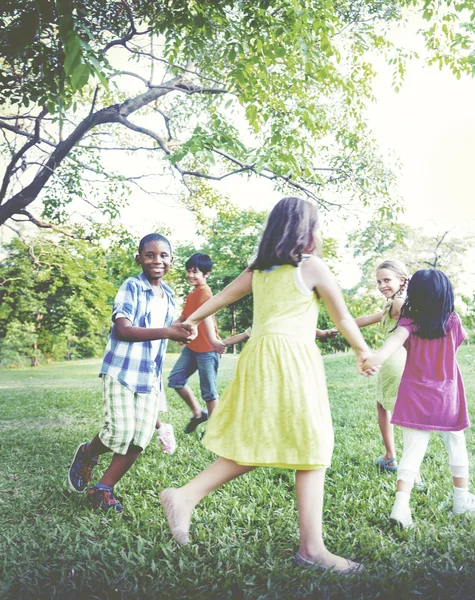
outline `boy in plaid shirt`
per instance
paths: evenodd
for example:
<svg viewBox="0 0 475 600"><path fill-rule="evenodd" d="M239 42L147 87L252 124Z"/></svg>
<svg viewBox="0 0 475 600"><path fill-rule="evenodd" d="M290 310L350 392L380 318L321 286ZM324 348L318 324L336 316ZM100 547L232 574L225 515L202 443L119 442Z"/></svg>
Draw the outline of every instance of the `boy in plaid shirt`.
<svg viewBox="0 0 475 600"><path fill-rule="evenodd" d="M165 399L162 381L162 368L168 338L185 343L191 339L191 327L180 323L172 324L174 312L173 290L160 280L168 271L173 261L172 251L169 241L161 234L149 234L140 241L136 263L142 267L142 274L125 280L115 298L112 315L113 325L101 368L105 419L104 427L90 443L82 443L78 447L69 471L69 485L73 491L83 493L91 479L92 471L102 453L113 452L112 460L98 484L88 490L88 495L94 507L122 512L123 508L113 495L113 487L132 466L153 435L159 412Z"/></svg>

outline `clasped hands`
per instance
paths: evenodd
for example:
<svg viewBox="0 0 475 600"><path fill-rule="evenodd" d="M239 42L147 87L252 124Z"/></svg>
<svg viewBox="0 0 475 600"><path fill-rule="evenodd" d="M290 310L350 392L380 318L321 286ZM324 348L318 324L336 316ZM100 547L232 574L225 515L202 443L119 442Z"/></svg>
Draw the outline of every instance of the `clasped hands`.
<svg viewBox="0 0 475 600"><path fill-rule="evenodd" d="M375 375L380 369L382 363L377 353L367 352L357 353L357 369L359 373L365 376L369 377Z"/></svg>
<svg viewBox="0 0 475 600"><path fill-rule="evenodd" d="M197 326L186 321L182 322L176 321L169 327L172 331L169 338L183 345L186 345L197 337L198 331ZM213 351L220 354L224 353L227 347L222 341L217 338L209 340L213 347Z"/></svg>
<svg viewBox="0 0 475 600"><path fill-rule="evenodd" d="M191 324L185 321L186 322L174 321L170 327L170 332L169 339L170 339L179 343L185 345L197 337L197 326Z"/></svg>

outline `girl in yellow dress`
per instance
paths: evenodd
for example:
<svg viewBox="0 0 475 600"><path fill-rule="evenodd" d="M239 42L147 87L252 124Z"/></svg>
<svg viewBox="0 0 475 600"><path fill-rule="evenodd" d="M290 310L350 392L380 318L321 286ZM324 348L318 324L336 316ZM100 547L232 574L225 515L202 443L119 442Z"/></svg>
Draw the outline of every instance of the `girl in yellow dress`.
<svg viewBox="0 0 475 600"><path fill-rule="evenodd" d="M195 327L208 316L252 291L254 306L252 334L240 355L235 374L213 414L203 441L205 446L220 457L191 481L179 489L167 489L162 492L161 499L173 535L179 544L188 544L192 511L200 500L223 484L260 466L296 469L296 491L300 528L300 547L295 559L298 565L347 572L361 569L361 565L330 553L325 547L322 535L322 517L325 470L330 465L334 439L322 359L315 343L315 332L318 316L318 300L322 299L333 322L348 341L357 355L357 369L363 374L361 365L370 352L354 320L349 313L335 279L326 265L316 254L320 244L316 204L297 198L290 197L280 200L270 213L255 260L237 279L193 313L186 322Z"/></svg>

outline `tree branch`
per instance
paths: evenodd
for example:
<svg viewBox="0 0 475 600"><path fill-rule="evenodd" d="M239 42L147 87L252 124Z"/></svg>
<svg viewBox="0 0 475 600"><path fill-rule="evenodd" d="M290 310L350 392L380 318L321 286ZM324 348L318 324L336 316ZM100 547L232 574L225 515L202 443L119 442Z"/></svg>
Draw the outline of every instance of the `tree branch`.
<svg viewBox="0 0 475 600"><path fill-rule="evenodd" d="M46 108L44 108L37 117L35 123L34 133L29 141L25 143L23 147L13 156L5 171L5 173L0 191L0 206L4 198L15 166L19 159L33 146L39 141L40 124L42 119L48 112Z"/></svg>
<svg viewBox="0 0 475 600"><path fill-rule="evenodd" d="M15 219L12 216L12 220L16 222L30 222L40 228L50 229L74 239L79 239L79 236L64 229L56 226L50 223L42 221L35 217L29 212L23 209L17 213L21 215L28 217L24 220Z"/></svg>
<svg viewBox="0 0 475 600"><path fill-rule="evenodd" d="M120 123L138 132L150 135L160 144L164 144L162 149L169 154L170 152L159 136L150 131L135 125L127 119L129 115L172 91L179 91L179 86L185 84L184 76L172 78L165 86L156 87L125 101L121 104L109 106L89 115L82 121L77 126L68 137L57 145L49 158L30 184L14 195L0 207L0 225L16 214L20 214L30 203L34 201L53 173L67 156L74 146L90 131L98 125L109 123ZM6 128L20 134L17 128L5 123ZM26 135L31 138L31 133Z"/></svg>

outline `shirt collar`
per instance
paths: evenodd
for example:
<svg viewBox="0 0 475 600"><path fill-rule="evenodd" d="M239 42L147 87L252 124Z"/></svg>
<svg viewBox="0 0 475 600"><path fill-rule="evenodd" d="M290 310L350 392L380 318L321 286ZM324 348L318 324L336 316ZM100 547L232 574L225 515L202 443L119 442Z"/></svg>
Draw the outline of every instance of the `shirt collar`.
<svg viewBox="0 0 475 600"><path fill-rule="evenodd" d="M144 290L149 290L153 292L152 288L150 283L143 272L142 271L138 277L141 282L143 291Z"/></svg>
<svg viewBox="0 0 475 600"><path fill-rule="evenodd" d="M143 291L150 291L153 293L152 287L149 281L146 277L143 272L138 275L139 282L140 280L142 287ZM165 282L161 281L161 284L162 288L167 296L171 299L173 298L174 294L172 289Z"/></svg>

